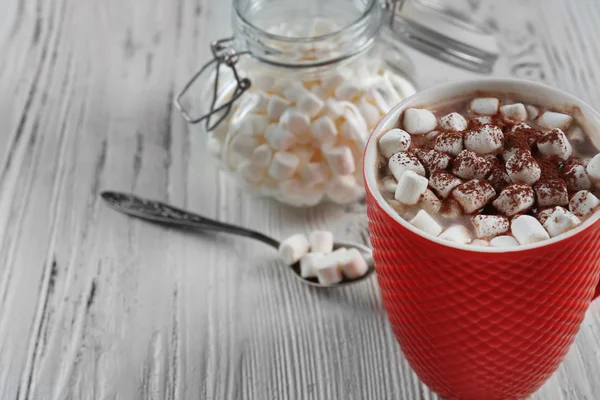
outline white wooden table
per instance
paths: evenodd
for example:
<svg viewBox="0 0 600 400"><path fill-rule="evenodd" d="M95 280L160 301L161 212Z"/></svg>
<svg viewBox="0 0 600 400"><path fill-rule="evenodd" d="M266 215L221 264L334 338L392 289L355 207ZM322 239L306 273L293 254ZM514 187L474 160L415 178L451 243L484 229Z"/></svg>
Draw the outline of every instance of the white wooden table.
<svg viewBox="0 0 600 400"><path fill-rule="evenodd" d="M385 317L375 279L351 288L323 291L300 285L275 258L272 250L257 243L232 237L181 233L127 218L108 209L98 200L99 189L112 188L168 201L218 219L250 226L278 237L315 228L330 228L341 238L368 241L364 205L296 210L245 195L209 161L203 138L191 135L171 103L173 96L200 63L207 60L210 40L229 35L230 2L225 0L0 0L0 399L411 399L437 398L416 377L401 354ZM597 33L600 8L599 0L490 1L471 0L456 5L487 20L499 36L503 54L494 73L545 81L600 107L600 46ZM549 400L600 399L600 303L591 306L577 339L558 371L533 398ZM470 75L436 67L423 57L416 59L421 87Z"/></svg>

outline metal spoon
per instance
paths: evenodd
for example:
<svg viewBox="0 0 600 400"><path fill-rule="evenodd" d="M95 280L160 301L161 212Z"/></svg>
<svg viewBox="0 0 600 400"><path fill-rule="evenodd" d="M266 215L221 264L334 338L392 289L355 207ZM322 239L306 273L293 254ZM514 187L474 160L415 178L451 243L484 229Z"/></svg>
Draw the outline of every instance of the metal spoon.
<svg viewBox="0 0 600 400"><path fill-rule="evenodd" d="M264 234L242 227L213 220L175 207L158 201L148 200L129 194L104 190L101 194L102 199L113 209L131 216L171 226L179 226L227 233L256 239L277 249L279 248L280 242ZM339 283L331 285L323 285L313 278L305 278L300 275L300 266L298 262L290 266L296 278L309 285L322 288L342 286L359 282L370 276L374 271L374 264L371 249L361 244L337 241L334 245L334 249L342 247L354 247L361 251L369 266L367 274L355 279L345 279Z"/></svg>

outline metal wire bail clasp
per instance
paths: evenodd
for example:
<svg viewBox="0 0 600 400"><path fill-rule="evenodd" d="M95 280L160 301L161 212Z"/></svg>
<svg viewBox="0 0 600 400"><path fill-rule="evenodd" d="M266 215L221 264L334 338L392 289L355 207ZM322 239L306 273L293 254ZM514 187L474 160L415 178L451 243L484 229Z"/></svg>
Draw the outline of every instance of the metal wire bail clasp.
<svg viewBox="0 0 600 400"><path fill-rule="evenodd" d="M247 78L241 79L235 66L238 61L240 55L248 54L248 51L238 52L230 45L235 38L232 37L218 40L211 42L211 51L213 55L213 59L205 64L190 80L174 100L174 104L188 123L195 124L201 121L205 120L206 130L210 131L216 128L227 116L231 110L233 104L251 85L251 81ZM213 64L216 64L214 82L211 105L209 110L206 114L199 117L194 117L185 109L181 103L181 99L199 77ZM228 101L217 107L217 102L219 87L219 81L220 67L223 64L230 68L237 83L236 87ZM211 116L222 112L219 118L215 123L211 125Z"/></svg>

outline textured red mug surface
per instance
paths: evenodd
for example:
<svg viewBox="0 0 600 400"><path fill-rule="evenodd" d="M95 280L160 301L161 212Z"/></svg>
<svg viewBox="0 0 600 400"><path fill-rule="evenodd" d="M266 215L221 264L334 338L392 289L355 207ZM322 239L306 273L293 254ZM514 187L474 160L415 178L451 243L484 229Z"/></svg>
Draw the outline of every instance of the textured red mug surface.
<svg viewBox="0 0 600 400"><path fill-rule="evenodd" d="M537 390L557 368L574 340L591 300L600 294L598 283L600 272L600 211L596 213L579 227L555 238L539 243L511 248L475 248L443 241L416 229L398 215L385 201L379 192L376 185L377 137L395 126L404 109L412 107L436 108L483 94L506 96L520 102L534 104L570 113L591 137L596 147L600 149L600 115L584 102L568 94L541 84L511 79L484 79L443 85L418 93L393 108L380 122L372 134L365 150L364 175L366 184L369 224L378 281L391 325L404 354L421 380L445 399L522 399Z"/></svg>

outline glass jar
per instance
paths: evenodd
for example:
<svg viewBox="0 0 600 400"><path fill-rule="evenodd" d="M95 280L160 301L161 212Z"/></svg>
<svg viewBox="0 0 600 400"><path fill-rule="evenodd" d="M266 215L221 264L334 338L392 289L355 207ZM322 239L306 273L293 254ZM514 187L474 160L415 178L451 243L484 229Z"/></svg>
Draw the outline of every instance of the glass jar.
<svg viewBox="0 0 600 400"><path fill-rule="evenodd" d="M400 42L443 60L474 70L483 70L495 57L482 58L476 46L442 36L439 27L449 22L439 18L432 24L432 10L423 15L422 5L393 1L383 4L377 0L234 0L234 37L213 42L211 49L215 58L200 70L177 97L176 105L188 122L206 136L208 149L222 167L250 192L268 196L293 206L312 206L328 200L344 205L365 196L361 170L364 146L371 130L392 107L417 91L412 79L414 67L401 49ZM449 33L456 34L457 21L451 21ZM199 107L201 116L193 117L190 110Z"/></svg>

